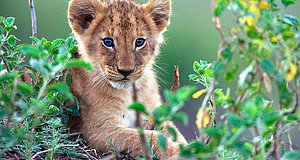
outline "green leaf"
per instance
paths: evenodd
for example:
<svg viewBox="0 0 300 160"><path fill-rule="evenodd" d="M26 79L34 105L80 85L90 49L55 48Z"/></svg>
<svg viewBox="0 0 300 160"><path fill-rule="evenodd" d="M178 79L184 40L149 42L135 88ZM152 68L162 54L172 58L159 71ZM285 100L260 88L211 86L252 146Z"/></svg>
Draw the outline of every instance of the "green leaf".
<svg viewBox="0 0 300 160"><path fill-rule="evenodd" d="M220 1L222 2L217 3L217 5L214 11L215 16L219 17L223 11L227 8L228 4L224 1Z"/></svg>
<svg viewBox="0 0 300 160"><path fill-rule="evenodd" d="M14 35L10 35L7 40L7 44L11 47L15 47L17 39L18 41L19 39L18 40Z"/></svg>
<svg viewBox="0 0 300 160"><path fill-rule="evenodd" d="M4 34L4 29L0 24L0 34Z"/></svg>
<svg viewBox="0 0 300 160"><path fill-rule="evenodd" d="M88 62L86 62L81 59L73 59L71 60L66 64L65 69L73 67L80 67L85 68L89 70L92 70L93 69L92 65Z"/></svg>
<svg viewBox="0 0 300 160"><path fill-rule="evenodd" d="M66 83L70 88L72 80L70 74L67 74L66 77Z"/></svg>
<svg viewBox="0 0 300 160"><path fill-rule="evenodd" d="M62 93L66 93L69 92L69 86L66 85L66 84L59 82L57 83L55 83L51 85L48 89L48 91L53 91Z"/></svg>
<svg viewBox="0 0 300 160"><path fill-rule="evenodd" d="M296 0L281 0L284 6L286 7L291 4L294 4Z"/></svg>
<svg viewBox="0 0 300 160"><path fill-rule="evenodd" d="M30 45L25 45L21 47L21 51L24 55L33 57L37 59L39 58L40 54L39 50L35 47L29 46Z"/></svg>
<svg viewBox="0 0 300 160"><path fill-rule="evenodd" d="M258 107L260 108L264 107L264 99L260 96L256 96L253 100L254 104Z"/></svg>
<svg viewBox="0 0 300 160"><path fill-rule="evenodd" d="M193 69L197 74L198 71L201 67L202 66L198 63L200 62L194 61L193 68Z"/></svg>
<svg viewBox="0 0 300 160"><path fill-rule="evenodd" d="M68 48L68 49L72 49L76 44L76 42L74 38L75 37L68 37L65 42Z"/></svg>
<svg viewBox="0 0 300 160"><path fill-rule="evenodd" d="M56 116L60 114L60 111L63 111L61 110L56 106L52 105L50 105L49 108L49 112L51 116Z"/></svg>
<svg viewBox="0 0 300 160"><path fill-rule="evenodd" d="M215 140L220 140L223 134L222 135L222 130L221 130L217 128L214 128L210 127L208 128L204 128L202 131L203 134L206 134L211 137L217 139Z"/></svg>
<svg viewBox="0 0 300 160"><path fill-rule="evenodd" d="M291 26L292 26L294 31L298 31L299 21L295 16L288 14L286 14L283 19L283 21Z"/></svg>
<svg viewBox="0 0 300 160"><path fill-rule="evenodd" d="M43 37L41 40L41 43L44 47L48 41Z"/></svg>
<svg viewBox="0 0 300 160"><path fill-rule="evenodd" d="M298 118L297 115L293 114L289 114L288 116L287 114L287 118L286 116L287 120L291 121L295 121L299 119Z"/></svg>
<svg viewBox="0 0 300 160"><path fill-rule="evenodd" d="M188 125L188 118L187 114L186 114L182 112L179 113L175 114L174 114L171 120L177 120L181 122L185 125Z"/></svg>
<svg viewBox="0 0 300 160"><path fill-rule="evenodd" d="M52 44L53 49L54 48L58 47L64 42L66 41L63 39L57 39L53 41Z"/></svg>
<svg viewBox="0 0 300 160"><path fill-rule="evenodd" d="M15 20L15 18L13 17L9 17L5 19L4 23L5 27L9 27L13 25Z"/></svg>
<svg viewBox="0 0 300 160"><path fill-rule="evenodd" d="M181 87L176 91L175 95L176 99L180 102L186 102L192 95L195 91L197 89L193 86L183 86L185 87Z"/></svg>
<svg viewBox="0 0 300 160"><path fill-rule="evenodd" d="M11 133L9 129L10 128L2 127L1 128L1 137L8 138L12 137Z"/></svg>
<svg viewBox="0 0 300 160"><path fill-rule="evenodd" d="M222 65L224 64L218 61L214 64L213 70L215 75L218 75L222 69L224 65Z"/></svg>
<svg viewBox="0 0 300 160"><path fill-rule="evenodd" d="M253 66L249 65L251 66L248 66L244 71L243 70L239 76L238 82L238 86L243 89L245 89L246 85L247 87L248 80L248 76L251 74L253 70Z"/></svg>
<svg viewBox="0 0 300 160"><path fill-rule="evenodd" d="M54 128L58 126L62 126L63 125L60 118L56 117L53 117L46 122L46 123L54 127Z"/></svg>
<svg viewBox="0 0 300 160"><path fill-rule="evenodd" d="M0 24L4 22L3 21L5 18L2 16L0 16Z"/></svg>
<svg viewBox="0 0 300 160"><path fill-rule="evenodd" d="M38 38L30 36L30 39L32 39L32 41L36 44L40 43L40 40Z"/></svg>
<svg viewBox="0 0 300 160"><path fill-rule="evenodd" d="M80 116L79 109L78 111L78 106L76 105L69 105L71 106L67 106L65 107L67 111L69 111L72 115L76 116Z"/></svg>
<svg viewBox="0 0 300 160"><path fill-rule="evenodd" d="M134 110L138 112L144 113L145 115L149 115L148 111L147 113L145 106L141 103L139 102L135 102L129 106L128 109L130 109Z"/></svg>
<svg viewBox="0 0 300 160"><path fill-rule="evenodd" d="M281 118L281 116L277 111L273 111L273 112L265 114L262 116L262 120L264 124L268 127L272 126L275 122Z"/></svg>
<svg viewBox="0 0 300 160"><path fill-rule="evenodd" d="M0 82L6 81L7 80L11 80L15 78L17 74L15 72L9 73L7 72L1 76L0 77Z"/></svg>
<svg viewBox="0 0 300 160"><path fill-rule="evenodd" d="M78 48L77 46L74 46L68 51L73 55L77 52Z"/></svg>
<svg viewBox="0 0 300 160"><path fill-rule="evenodd" d="M238 114L228 113L228 119L230 123L231 124L235 127L240 127L245 124L245 123L242 118L237 115Z"/></svg>
<svg viewBox="0 0 300 160"><path fill-rule="evenodd" d="M158 137L158 144L161 149L165 152L166 152L166 148L167 150L166 145L167 139L166 138L163 134L159 134Z"/></svg>
<svg viewBox="0 0 300 160"><path fill-rule="evenodd" d="M49 71L46 67L45 69L44 63L45 62L40 59L41 60L31 59L30 58L29 64L43 75L45 76L49 74Z"/></svg>
<svg viewBox="0 0 300 160"><path fill-rule="evenodd" d="M275 72L276 69L273 63L268 59L264 59L264 61L263 59L260 65L263 71L267 73L271 73Z"/></svg>
<svg viewBox="0 0 300 160"><path fill-rule="evenodd" d="M281 159L282 160L299 160L300 158L300 151L290 151L286 153L285 153Z"/></svg>
<svg viewBox="0 0 300 160"><path fill-rule="evenodd" d="M34 90L31 85L27 82L21 82L17 84L17 88L21 91L29 95L31 95L32 94Z"/></svg>
<svg viewBox="0 0 300 160"><path fill-rule="evenodd" d="M56 83L55 83L50 86L47 90L49 92L58 92L65 96L71 100L73 101L74 99L72 93L71 94L69 86L64 83L60 82Z"/></svg>
<svg viewBox="0 0 300 160"><path fill-rule="evenodd" d="M68 123L69 119L69 116L67 112L64 112L60 115L64 123Z"/></svg>
<svg viewBox="0 0 300 160"><path fill-rule="evenodd" d="M171 127L167 127L168 132L172 135L174 143L175 141L176 143L177 138L177 134L175 129Z"/></svg>

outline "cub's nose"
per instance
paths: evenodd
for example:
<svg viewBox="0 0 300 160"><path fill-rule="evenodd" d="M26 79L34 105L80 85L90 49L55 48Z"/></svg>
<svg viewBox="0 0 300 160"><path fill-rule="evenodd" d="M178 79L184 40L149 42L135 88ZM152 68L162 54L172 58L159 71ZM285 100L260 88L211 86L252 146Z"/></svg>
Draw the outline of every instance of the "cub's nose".
<svg viewBox="0 0 300 160"><path fill-rule="evenodd" d="M132 70L124 70L117 68L119 73L125 76L125 77L129 75L134 71Z"/></svg>

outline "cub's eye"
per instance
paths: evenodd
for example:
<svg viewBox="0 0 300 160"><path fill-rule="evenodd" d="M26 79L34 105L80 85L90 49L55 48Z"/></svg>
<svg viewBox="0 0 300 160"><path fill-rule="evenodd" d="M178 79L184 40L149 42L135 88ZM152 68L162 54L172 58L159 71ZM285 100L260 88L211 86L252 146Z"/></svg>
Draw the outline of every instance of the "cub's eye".
<svg viewBox="0 0 300 160"><path fill-rule="evenodd" d="M103 44L107 47L114 47L114 42L112 38L104 38L103 40Z"/></svg>
<svg viewBox="0 0 300 160"><path fill-rule="evenodd" d="M139 48L142 47L143 47L145 43L145 39L141 38L140 38L138 39L137 39L135 43L135 47L138 47L136 48L140 47Z"/></svg>

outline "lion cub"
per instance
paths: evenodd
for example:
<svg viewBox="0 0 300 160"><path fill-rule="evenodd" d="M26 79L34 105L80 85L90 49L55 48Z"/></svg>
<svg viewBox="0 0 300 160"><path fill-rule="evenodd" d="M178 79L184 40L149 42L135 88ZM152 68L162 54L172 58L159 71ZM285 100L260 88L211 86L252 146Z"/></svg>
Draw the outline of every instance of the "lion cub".
<svg viewBox="0 0 300 160"><path fill-rule="evenodd" d="M142 147L139 135L134 125L135 121L135 113L126 109L133 102L132 87L132 83L135 83L137 89L138 101L144 103L148 111L153 111L154 108L161 105L161 99L155 74L152 69L155 57L159 54L159 45L162 40L162 33L169 24L170 14L170 0L150 0L146 5L138 4L131 0L107 0L102 2L98 0L72 0L69 4L68 17L70 25L78 42L79 52L81 58L89 62L93 65L93 72L78 68L67 70L72 78L72 91L79 101L82 124L81 131L91 146L100 152L106 152L111 150L128 152L135 157L142 155ZM185 144L186 141L180 132L177 131L178 141L174 143L169 137L167 141L167 152L157 151L157 156L164 156L169 159L179 153L179 143ZM153 134L153 142L157 141L158 132L153 130L145 130L145 134L148 144L151 136ZM145 129L147 129L146 116L142 122ZM175 127L172 122L166 122L165 125ZM111 142L114 145L107 145Z"/></svg>

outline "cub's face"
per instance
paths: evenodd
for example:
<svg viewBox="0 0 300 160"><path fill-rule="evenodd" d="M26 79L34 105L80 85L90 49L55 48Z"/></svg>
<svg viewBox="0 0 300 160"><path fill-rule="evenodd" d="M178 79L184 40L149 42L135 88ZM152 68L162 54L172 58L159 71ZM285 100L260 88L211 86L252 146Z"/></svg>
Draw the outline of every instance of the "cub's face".
<svg viewBox="0 0 300 160"><path fill-rule="evenodd" d="M158 53L158 46L160 42L162 33L169 23L170 11L170 0L151 0L145 5L138 4L130 0L106 0L105 2L101 2L98 0L72 0L69 5L69 14L68 16L70 25L75 34L79 44L79 48L83 57L90 61L94 66L94 70L98 70L99 74L109 81L111 85L117 88L122 88L130 84L138 79L143 75L145 68L150 67Z"/></svg>

